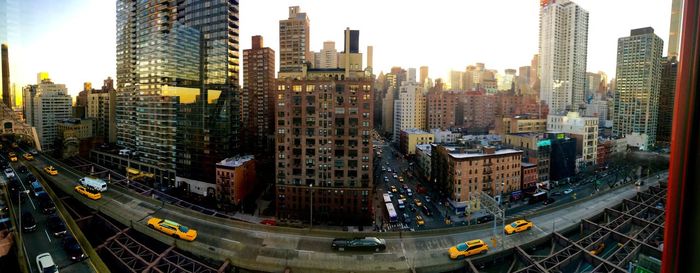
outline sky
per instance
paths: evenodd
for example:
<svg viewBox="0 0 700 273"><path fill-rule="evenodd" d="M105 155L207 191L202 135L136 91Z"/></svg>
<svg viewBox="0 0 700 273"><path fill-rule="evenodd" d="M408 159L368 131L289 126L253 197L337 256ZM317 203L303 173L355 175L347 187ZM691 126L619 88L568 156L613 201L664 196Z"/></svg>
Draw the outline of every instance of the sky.
<svg viewBox="0 0 700 273"><path fill-rule="evenodd" d="M364 53L368 44L374 46L374 72L387 71L393 66L412 67L429 66L431 78L446 78L451 69L464 70L467 65L479 62L485 63L487 68L500 70L528 65L538 50L539 0L490 0L486 1L464 0L372 0L335 1L323 0L240 0L240 50L251 48L251 35L262 35L266 46L273 48L278 53L278 21L288 18L288 6L298 6L309 16L311 25L311 51L318 51L326 40L336 41L337 50L342 51L343 31L346 27L360 30L360 50ZM115 78L116 0L13 0L21 3L20 40L10 45L12 79L22 85L36 82L36 72L47 71L55 82L66 84L71 95L77 95L85 81L91 81L94 87L99 88L108 76ZM666 44L669 28L671 0L577 0L576 3L589 12L588 52L587 71L604 71L612 78L615 73L617 38L628 36L631 29L651 26Z"/></svg>

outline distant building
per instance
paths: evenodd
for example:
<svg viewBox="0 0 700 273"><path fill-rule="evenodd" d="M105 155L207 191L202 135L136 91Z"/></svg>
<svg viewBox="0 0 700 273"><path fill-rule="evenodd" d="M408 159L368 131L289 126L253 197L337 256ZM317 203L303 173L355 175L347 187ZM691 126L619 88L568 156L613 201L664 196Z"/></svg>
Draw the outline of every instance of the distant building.
<svg viewBox="0 0 700 273"><path fill-rule="evenodd" d="M398 141L402 130L414 128L421 129L425 129L426 123L425 115L426 111L426 99L423 88L414 81L411 80L415 78L415 69L409 69L409 80L402 82L399 91L398 98L394 103L394 141Z"/></svg>
<svg viewBox="0 0 700 273"><path fill-rule="evenodd" d="M656 134L658 118L660 88L662 71L662 62L663 40L655 34L652 27L631 30L630 36L620 38L618 42L616 76L617 88L615 95L613 122L613 135L621 137L634 133L642 134L647 136L648 143L642 145L646 150L656 144Z"/></svg>
<svg viewBox="0 0 700 273"><path fill-rule="evenodd" d="M431 176L431 166L432 146L436 144L420 144L416 146L415 159L417 163L417 173L424 179L428 180Z"/></svg>
<svg viewBox="0 0 700 273"><path fill-rule="evenodd" d="M102 89L97 90L91 88L86 97L86 108L87 110L85 114L86 118L93 119L95 123L94 126L95 137L98 142L115 143L117 135L116 130L116 91L113 86L113 81L111 78L107 78L104 82Z"/></svg>
<svg viewBox="0 0 700 273"><path fill-rule="evenodd" d="M538 175L537 164L522 162L521 165L522 169L521 174L522 172L521 184L520 188L524 190L527 189L536 188L538 180Z"/></svg>
<svg viewBox="0 0 700 273"><path fill-rule="evenodd" d="M656 138L656 141L665 145L670 145L673 120L673 109L675 101L676 82L677 76L678 63L676 59L667 57L662 59L661 67L661 76L659 92L658 114Z"/></svg>
<svg viewBox="0 0 700 273"><path fill-rule="evenodd" d="M611 155L613 150L613 145L614 145L613 141L609 140L599 140L597 150L597 159L596 161L598 166L606 166L609 161Z"/></svg>
<svg viewBox="0 0 700 273"><path fill-rule="evenodd" d="M540 0L539 57L538 61L541 75L540 99L545 101L549 107L550 112L556 114L563 114L568 110L575 111L584 101L584 87L586 79L587 56L589 13L572 1L566 0Z"/></svg>
<svg viewBox="0 0 700 273"><path fill-rule="evenodd" d="M458 118L456 118L456 126L461 128L468 133L472 134L483 133L488 133L488 131L494 127L495 123L496 114L498 110L497 107L496 96L486 94L480 91L468 92L464 92L459 101L456 110L456 114Z"/></svg>
<svg viewBox="0 0 700 273"><path fill-rule="evenodd" d="M335 47L335 41L323 41L323 48L318 52L313 52L313 67L317 69L333 69L338 68L338 52Z"/></svg>
<svg viewBox="0 0 700 273"><path fill-rule="evenodd" d="M289 14L288 19L279 20L279 41L280 63L280 72L279 79L294 74L301 73L303 69L311 60L312 53L310 51L310 23L309 18L306 13L302 12L299 6L289 7Z"/></svg>
<svg viewBox="0 0 700 273"><path fill-rule="evenodd" d="M422 85L424 85L429 76L429 67L427 66L421 66L420 69L420 79L419 83Z"/></svg>
<svg viewBox="0 0 700 273"><path fill-rule="evenodd" d="M86 159L89 155L89 151L94 147L93 119L84 119L71 118L60 121L58 121L56 125L57 134L54 149L63 158L68 158L79 155Z"/></svg>
<svg viewBox="0 0 700 273"><path fill-rule="evenodd" d="M216 199L225 204L239 205L241 201L245 199L254 188L256 175L256 167L254 155L247 155L245 156L239 156L225 159L216 164Z"/></svg>
<svg viewBox="0 0 700 273"><path fill-rule="evenodd" d="M554 115L549 115L548 117L547 128L549 132L560 132L567 133L568 135L577 139L577 154L580 154L583 160L589 164L595 164L597 149L598 132L599 128L598 122L599 122L598 118L592 117L582 117L576 112L569 112L566 116Z"/></svg>
<svg viewBox="0 0 700 273"><path fill-rule="evenodd" d="M43 79L34 87L25 88L25 103L31 103L31 106L25 107L26 111L24 115L32 120L27 119L28 123L36 128L43 151L53 151L56 147L56 140L58 135L57 126L58 122L72 117L72 98L68 95L67 90L64 84L56 84L49 79Z"/></svg>
<svg viewBox="0 0 700 273"><path fill-rule="evenodd" d="M488 146L479 151L465 151L458 148L451 148L443 146L438 146L432 148L432 166L431 175L436 187L448 194L449 205L455 212L476 211L480 209L479 201L471 198L472 193L482 191L492 196L499 202L503 200L503 196L508 195L512 192L520 190L521 178L521 165L522 151L510 149L498 150L494 147Z"/></svg>
<svg viewBox="0 0 700 273"><path fill-rule="evenodd" d="M246 143L247 149L258 154L265 154L270 151L274 145L275 97L275 54L274 50L268 47L264 47L263 36L252 36L252 48L243 51L243 78L244 90L243 94L241 112L242 123L245 127Z"/></svg>
<svg viewBox="0 0 700 273"><path fill-rule="evenodd" d="M430 133L414 128L409 129L401 130L399 144L400 151L403 155L407 156L415 154L416 145L425 144L430 144L434 142L434 134Z"/></svg>
<svg viewBox="0 0 700 273"><path fill-rule="evenodd" d="M544 133L547 129L547 119L534 119L528 118L524 116L516 116L514 117L505 117L496 119L495 129L495 133L499 135L513 134L528 133Z"/></svg>
<svg viewBox="0 0 700 273"><path fill-rule="evenodd" d="M427 129L449 129L454 127L456 123L456 109L459 98L458 92L437 90L430 90L426 96L426 113Z"/></svg>
<svg viewBox="0 0 700 273"><path fill-rule="evenodd" d="M430 133L434 135L434 142L436 143L447 144L451 144L457 142L457 140L461 137L461 133L449 131L449 130L432 129L431 128Z"/></svg>
<svg viewBox="0 0 700 273"><path fill-rule="evenodd" d="M625 137L628 147L633 147L643 151L648 150L649 146L646 146L650 143L649 140L649 135L645 134L642 134L634 132L635 133L627 134Z"/></svg>
<svg viewBox="0 0 700 273"><path fill-rule="evenodd" d="M523 152L523 162L528 163L535 164L537 171L537 178L538 180L536 186L540 188L549 188L551 152L552 152L551 142L546 134L540 133L517 133L515 134L511 134L503 135L502 145L505 147L509 147L524 151Z"/></svg>

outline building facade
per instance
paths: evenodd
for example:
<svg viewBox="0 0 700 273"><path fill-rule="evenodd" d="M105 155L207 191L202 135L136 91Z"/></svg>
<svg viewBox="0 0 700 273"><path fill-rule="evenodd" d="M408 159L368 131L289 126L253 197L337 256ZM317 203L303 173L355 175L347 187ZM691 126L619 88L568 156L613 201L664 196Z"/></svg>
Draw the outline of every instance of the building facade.
<svg viewBox="0 0 700 273"><path fill-rule="evenodd" d="M338 52L336 49L334 41L324 41L322 49L318 52L313 52L313 68L320 69L333 69L339 67L338 62Z"/></svg>
<svg viewBox="0 0 700 273"><path fill-rule="evenodd" d="M623 137L632 133L646 134L649 142L644 146L651 147L656 144L656 136L662 68L661 64L663 47L663 40L655 34L652 27L631 30L630 36L620 38L618 41L616 75L616 86L613 121L613 135Z"/></svg>
<svg viewBox="0 0 700 273"><path fill-rule="evenodd" d="M662 68L659 92L658 113L656 137L656 141L664 145L669 145L671 140L672 127L673 121L673 109L675 101L676 82L677 76L678 63L676 58L662 58Z"/></svg>
<svg viewBox="0 0 700 273"><path fill-rule="evenodd" d="M64 84L56 84L47 78L42 80L34 87L25 88L25 98L29 98L24 102L32 105L26 108L25 116L32 119L27 119L28 124L36 128L42 150L47 151L52 151L57 148L56 143L58 135L57 123L61 121L72 117L72 99L68 93Z"/></svg>
<svg viewBox="0 0 700 273"><path fill-rule="evenodd" d="M547 129L547 119L534 119L518 116L513 117L509 117L497 118L495 126L495 133L499 135L513 134L530 133L544 133Z"/></svg>
<svg viewBox="0 0 700 273"><path fill-rule="evenodd" d="M216 164L216 197L222 204L239 205L248 196L255 186L256 170L255 158L251 155L239 156L225 159Z"/></svg>
<svg viewBox="0 0 700 273"><path fill-rule="evenodd" d="M503 135L502 145L505 147L509 147L524 151L523 152L523 162L536 165L537 170L537 182L536 186L539 188L549 188L551 152L552 151L551 142L545 133L515 133L511 134ZM530 187L526 187L523 189L527 189Z"/></svg>
<svg viewBox="0 0 700 273"><path fill-rule="evenodd" d="M560 181L573 176L576 174L576 164L577 154L576 156L577 139L573 138L567 137L565 133L548 133L547 135L549 138L551 147L550 168L550 181Z"/></svg>
<svg viewBox="0 0 700 273"><path fill-rule="evenodd" d="M522 162L521 165L522 169L521 173L522 175L520 188L524 190L529 189L536 188L538 180L538 173L537 164L530 163L526 162Z"/></svg>
<svg viewBox="0 0 700 273"><path fill-rule="evenodd" d="M429 144L434 143L434 134L430 133L414 128L409 129L401 130L400 134L399 145L400 152L405 156L414 155L416 151L416 145Z"/></svg>
<svg viewBox="0 0 700 273"><path fill-rule="evenodd" d="M394 103L394 141L399 141L400 131L408 129L415 128L423 130L426 124L425 118L426 108L426 99L423 87L414 81L409 80L402 83L399 89L398 99Z"/></svg>
<svg viewBox="0 0 700 273"><path fill-rule="evenodd" d="M426 129L449 129L454 127L456 123L456 116L455 114L457 105L459 98L459 93L452 91L430 90L426 96Z"/></svg>
<svg viewBox="0 0 700 273"><path fill-rule="evenodd" d="M112 143L116 143L116 91L114 88L112 79L108 78L104 82L103 88L99 90L91 89L86 96L87 101L86 104L86 118L90 118L95 121L94 128L94 135L97 140L101 142Z"/></svg>
<svg viewBox="0 0 700 273"><path fill-rule="evenodd" d="M566 116L554 115L548 115L547 128L549 132L562 132L567 134L571 137L576 138L577 149L577 154L581 155L582 160L590 164L594 164L597 157L597 146L599 126L597 117L582 117L576 112L569 112Z"/></svg>
<svg viewBox="0 0 700 273"><path fill-rule="evenodd" d="M479 209L478 200L472 199L471 193L482 191L492 196L499 202L511 192L520 190L521 178L521 165L522 151L510 149L498 150L494 147L488 146L479 151L466 152L457 148L450 148L443 146L433 147L432 169L431 173L437 187L448 194L450 205L454 211L461 212L466 210L475 211Z"/></svg>
<svg viewBox="0 0 700 273"><path fill-rule="evenodd" d="M540 99L545 101L549 107L550 113L561 114L569 110L575 111L584 101L584 87L586 79L587 52L589 13L573 2L568 0L542 0L540 10L539 49L539 67L541 76L540 89Z"/></svg>
<svg viewBox="0 0 700 273"><path fill-rule="evenodd" d="M246 146L253 152L262 153L269 152L273 146L275 102L274 92L276 88L275 83L275 54L274 50L268 47L264 47L262 36L252 36L252 48L243 51L243 94L241 111L242 123L245 128L245 133L247 140Z"/></svg>
<svg viewBox="0 0 700 273"><path fill-rule="evenodd" d="M279 35L280 73L279 78L281 78L301 72L312 59L312 54L309 49L310 47L310 23L309 18L305 12L301 12L300 6L293 6L288 8L289 14L287 19L279 20Z"/></svg>

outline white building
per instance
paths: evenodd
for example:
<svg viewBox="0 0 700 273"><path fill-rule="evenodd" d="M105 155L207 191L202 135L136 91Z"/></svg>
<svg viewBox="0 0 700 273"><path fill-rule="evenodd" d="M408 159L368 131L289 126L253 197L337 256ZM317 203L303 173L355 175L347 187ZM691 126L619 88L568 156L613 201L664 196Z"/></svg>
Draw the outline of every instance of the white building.
<svg viewBox="0 0 700 273"><path fill-rule="evenodd" d="M408 80L401 83L398 99L394 101L394 130L393 141L398 142L400 134L402 130L414 128L425 130L426 120L426 99L423 87L416 82L416 72L415 68L410 68L408 74Z"/></svg>
<svg viewBox="0 0 700 273"><path fill-rule="evenodd" d="M72 98L67 94L67 90L64 84L56 84L47 78L40 81L37 85L32 98L30 100L33 106L27 107L33 120L27 120L31 126L35 126L43 151L50 151L56 148L54 142L58 134L57 125L58 122L71 117L72 111ZM25 98L30 96L25 94Z"/></svg>
<svg viewBox="0 0 700 273"><path fill-rule="evenodd" d="M550 132L561 132L569 134L571 138L576 138L577 154L581 156L583 161L594 164L597 158L598 128L598 117L582 117L576 112L569 112L566 116L554 115L548 115L547 130Z"/></svg>
<svg viewBox="0 0 700 273"><path fill-rule="evenodd" d="M636 147L640 150L645 151L643 150L648 150L649 146L647 145L651 142L649 142L649 136L646 134L642 134L636 132L628 134L627 134L624 139L626 140L628 146L635 147Z"/></svg>
<svg viewBox="0 0 700 273"><path fill-rule="evenodd" d="M313 52L313 56L314 60L313 59L314 68L325 69L329 69L338 68L338 52L336 49L334 41L325 41L323 44L323 48L318 52Z"/></svg>
<svg viewBox="0 0 700 273"><path fill-rule="evenodd" d="M442 130L435 128L430 130L430 131L434 136L434 143L450 144L458 142L456 141L461 137L461 133L452 132L448 130Z"/></svg>
<svg viewBox="0 0 700 273"><path fill-rule="evenodd" d="M596 98L587 103L585 111L585 116L592 117L598 117L600 126L604 125L606 120L610 120L610 113L608 113L609 105L609 101L602 99Z"/></svg>
<svg viewBox="0 0 700 273"><path fill-rule="evenodd" d="M589 17L588 12L569 0L542 0L540 11L539 56L539 64L541 73L540 98L548 104L550 113L557 114L563 114L567 109L577 109L579 105L584 104L584 89L586 78L588 25Z"/></svg>

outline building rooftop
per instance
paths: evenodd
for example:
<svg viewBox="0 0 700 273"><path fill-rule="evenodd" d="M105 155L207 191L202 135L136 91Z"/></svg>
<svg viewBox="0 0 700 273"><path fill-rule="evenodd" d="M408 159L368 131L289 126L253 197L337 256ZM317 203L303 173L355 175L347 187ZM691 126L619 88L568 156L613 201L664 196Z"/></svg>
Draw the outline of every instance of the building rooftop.
<svg viewBox="0 0 700 273"><path fill-rule="evenodd" d="M408 128L410 129L405 129L401 131L404 132L408 134L432 134L427 132L426 132L422 130L415 128Z"/></svg>
<svg viewBox="0 0 700 273"><path fill-rule="evenodd" d="M217 166L234 167L238 167L249 161L254 159L254 155L245 155L243 156L237 156L229 158L227 158L217 163Z"/></svg>
<svg viewBox="0 0 700 273"><path fill-rule="evenodd" d="M521 162L523 168L532 167L537 166L537 164L525 162Z"/></svg>
<svg viewBox="0 0 700 273"><path fill-rule="evenodd" d="M502 150L497 150L492 154L487 154L482 152L480 153L450 153L450 156L454 158L460 159L467 158L471 158L487 156L496 155L502 155L511 154L522 153L522 151L513 149L500 149Z"/></svg>
<svg viewBox="0 0 700 273"><path fill-rule="evenodd" d="M431 154L432 148L432 144L417 144L416 147L417 150L421 150L421 151L426 153L427 154Z"/></svg>

